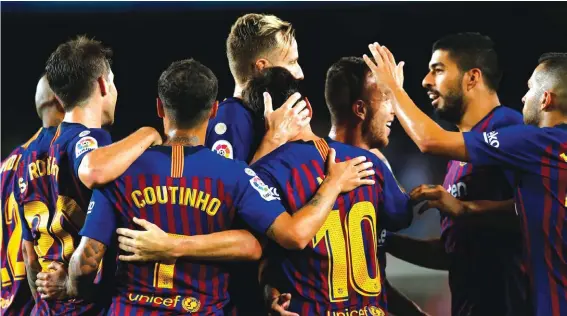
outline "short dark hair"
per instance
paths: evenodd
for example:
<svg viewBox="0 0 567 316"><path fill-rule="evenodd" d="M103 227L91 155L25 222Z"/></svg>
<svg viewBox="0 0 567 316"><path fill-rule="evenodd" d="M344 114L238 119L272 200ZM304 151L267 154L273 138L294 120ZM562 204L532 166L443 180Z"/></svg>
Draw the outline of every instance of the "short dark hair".
<svg viewBox="0 0 567 316"><path fill-rule="evenodd" d="M549 53L545 53L541 55L538 61L538 64L545 64L546 68L564 68L566 63L567 63L567 53L551 52Z"/></svg>
<svg viewBox="0 0 567 316"><path fill-rule="evenodd" d="M293 94L300 91L300 80L296 79L287 69L280 67L270 67L255 75L247 84L243 92L243 98L244 102L254 113L258 117L263 117L264 108L263 93L266 92L270 93L274 110L280 107Z"/></svg>
<svg viewBox="0 0 567 316"><path fill-rule="evenodd" d="M498 57L494 48L494 42L487 36L471 32L448 35L433 43L432 53L438 50L446 50L454 60L461 71L467 71L474 68L480 69L487 87L493 91L497 91L502 77L502 73L499 67Z"/></svg>
<svg viewBox="0 0 567 316"><path fill-rule="evenodd" d="M110 57L113 55L111 49L104 47L100 41L90 39L85 36L78 36L77 38L66 42L58 46L56 50L51 54L47 61L45 69L47 78L50 86L62 102L63 107L65 111L69 111L82 102L89 98L95 88L94 84L99 77L110 74Z"/></svg>
<svg viewBox="0 0 567 316"><path fill-rule="evenodd" d="M367 76L370 70L362 58L358 57L343 57L336 62L328 69L325 84L325 99L331 115L331 119L334 125L341 118L345 119L351 117L352 113L352 104L363 97L364 88Z"/></svg>
<svg viewBox="0 0 567 316"><path fill-rule="evenodd" d="M179 128L185 129L194 127L203 122L208 116L213 104L217 98L218 88L218 82L216 77L212 71L207 67L194 59L187 59L173 62L161 75L158 81L158 94L168 116L175 124Z"/></svg>

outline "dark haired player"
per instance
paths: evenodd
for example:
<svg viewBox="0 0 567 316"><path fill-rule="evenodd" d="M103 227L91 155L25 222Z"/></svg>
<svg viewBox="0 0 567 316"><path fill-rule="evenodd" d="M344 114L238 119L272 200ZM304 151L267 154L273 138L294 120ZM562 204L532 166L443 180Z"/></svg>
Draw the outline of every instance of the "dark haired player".
<svg viewBox="0 0 567 316"><path fill-rule="evenodd" d="M95 314L104 308L104 303L97 301L69 300L46 300L47 296L57 299L66 291L60 286L54 288L49 285L64 277L65 269L58 269L67 264L79 241L78 234L85 217L92 187L106 182L118 176L149 145L162 142L159 133L151 128L144 128L116 144L110 145L110 135L100 127L112 123L117 95L109 60L110 51L99 42L81 36L58 46L46 62L46 78L57 99L62 105L65 115L54 136L48 155L30 156L26 161L20 181L21 194L19 198L21 219L25 219L22 232L28 278L33 292L39 292L33 314L75 313ZM112 271L110 261L108 270Z"/></svg>
<svg viewBox="0 0 567 316"><path fill-rule="evenodd" d="M371 43L370 48L376 63L366 56L364 57L375 76L391 88L398 101L395 111L407 133L423 152L447 156L457 160L470 162L477 165L500 166L514 172L515 193L514 198L521 221L525 263L531 286L531 301L534 315L564 315L567 311L567 299L566 264L562 257L566 247L564 236L565 204L567 192L567 176L564 155L567 132L564 127L567 122L567 54L547 54L542 57L528 82L529 90L523 99L524 105L523 111L525 124L482 132L449 132L442 129L416 107L414 103L393 78L394 57L387 49ZM437 188L422 186L415 189L411 194L414 198L427 198L434 207L443 196ZM470 84L479 83L478 70L466 73L466 81ZM464 213L462 209L453 213ZM449 208L443 211L455 211Z"/></svg>
<svg viewBox="0 0 567 316"><path fill-rule="evenodd" d="M156 223L155 231L162 233L155 241L163 243L161 251L170 259L149 263L122 263L118 270L118 286L109 313L124 315L147 312L174 313L190 313L194 315L219 315L228 304L228 274L225 266L209 261L190 261L186 258L171 258L177 255L184 257L190 252L190 241L197 235L218 233L231 228L235 215L240 217L257 232L264 233L286 248L303 249L324 221L339 193L374 181L360 179L372 174L362 156L341 164L330 163L327 178L310 203L293 217L286 213L279 201L280 197L275 189L264 184L260 177L243 163L223 158L204 147L203 143L209 118L217 112L217 79L209 69L195 60L183 60L172 64L161 76L158 85L159 96L158 113L162 118L168 139L165 146L157 146L147 150L119 179L99 190L94 191L85 225L81 232L83 238L70 263L69 295L83 295L92 290L96 269L103 256L115 243L116 227L134 228L133 217ZM136 252L126 240L124 250ZM155 164L156 159L167 163Z"/></svg>
<svg viewBox="0 0 567 316"><path fill-rule="evenodd" d="M526 279L521 267L521 235L519 221L513 206L513 189L504 171L497 167L477 166L473 164L452 159L448 164L443 186L438 186L445 196L444 200L460 207L492 207L497 213L456 218L441 212L441 238L429 240L417 240L404 236L388 235L387 242L390 253L409 262L431 268L449 269L449 283L451 291L451 315L522 315L526 309ZM427 89L434 108L439 117L455 125L463 132L469 131L482 132L523 123L520 113L501 105L497 93L501 75L493 42L489 37L476 33L460 33L446 36L433 44L429 71L423 80L423 87ZM483 201L475 204L471 201Z"/></svg>
<svg viewBox="0 0 567 316"><path fill-rule="evenodd" d="M55 133L56 127L63 120L64 112L54 95L45 76L42 76L37 85L35 99L36 111L44 126L27 142L13 150L3 162L0 170L2 180L0 188L0 192L2 207L1 255L2 269L2 290L0 311L2 315L29 315L34 305L34 300L27 281L26 267L24 262L25 256L22 252L22 222L26 219L20 216L18 201L20 189L17 175L23 171L26 154L31 153L37 155L39 146L41 152L46 153L52 139Z"/></svg>

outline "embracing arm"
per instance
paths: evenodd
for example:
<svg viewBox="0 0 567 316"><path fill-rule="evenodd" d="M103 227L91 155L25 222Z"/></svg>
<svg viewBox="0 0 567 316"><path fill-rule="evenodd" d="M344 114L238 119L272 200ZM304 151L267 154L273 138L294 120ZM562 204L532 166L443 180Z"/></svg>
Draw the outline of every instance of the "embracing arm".
<svg viewBox="0 0 567 316"><path fill-rule="evenodd" d="M119 247L131 255L120 255L119 259L125 261L169 261L184 258L198 260L227 261L244 260L259 260L262 254L262 248L258 240L248 230L231 230L202 235L189 236L169 235L154 224L142 219L134 218L135 223L146 230L139 231L123 228L117 228Z"/></svg>
<svg viewBox="0 0 567 316"><path fill-rule="evenodd" d="M149 147L153 144L161 144L161 136L154 128L148 127L143 127L122 140L103 147L98 148L86 154L80 164L78 171L79 178L84 185L91 189L95 187L103 185L117 178L126 171L131 164Z"/></svg>
<svg viewBox="0 0 567 316"><path fill-rule="evenodd" d="M430 269L443 270L448 270L450 261L443 244L440 239L421 240L393 233L389 233L387 237L387 251L394 256L410 263Z"/></svg>
<svg viewBox="0 0 567 316"><path fill-rule="evenodd" d="M79 296L87 299L92 298L96 295L97 290L100 290L97 285L93 283L102 260L107 248L106 245L88 237L82 237L80 244L74 252L72 257L69 263L67 289L67 293L69 297L75 297Z"/></svg>
<svg viewBox="0 0 567 316"><path fill-rule="evenodd" d="M420 307L414 302L390 284L387 278L385 281L386 292L388 297L388 308L390 312L396 315L405 316L423 316L428 315L422 311Z"/></svg>

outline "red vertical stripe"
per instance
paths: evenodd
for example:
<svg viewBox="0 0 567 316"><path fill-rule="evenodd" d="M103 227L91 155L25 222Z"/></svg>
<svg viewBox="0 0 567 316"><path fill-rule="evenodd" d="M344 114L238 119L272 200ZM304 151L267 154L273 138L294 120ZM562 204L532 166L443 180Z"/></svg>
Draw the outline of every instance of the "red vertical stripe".
<svg viewBox="0 0 567 316"><path fill-rule="evenodd" d="M140 274L140 285L143 287L153 287L153 273L149 273L149 265L139 266L133 264L129 264L130 270L131 275L134 276L138 270ZM138 184L139 184L138 188L142 191L146 186L146 180L144 175L140 174L138 177ZM148 220L147 214L146 207L140 208L140 218ZM141 290L134 286L133 290L136 291ZM132 223L132 227L136 227L136 225Z"/></svg>
<svg viewBox="0 0 567 316"><path fill-rule="evenodd" d="M299 196L300 202L299 200L300 205L304 205L306 202L305 191L303 187L301 178L300 177L299 172L296 168L292 168L292 176L294 181L295 189Z"/></svg>

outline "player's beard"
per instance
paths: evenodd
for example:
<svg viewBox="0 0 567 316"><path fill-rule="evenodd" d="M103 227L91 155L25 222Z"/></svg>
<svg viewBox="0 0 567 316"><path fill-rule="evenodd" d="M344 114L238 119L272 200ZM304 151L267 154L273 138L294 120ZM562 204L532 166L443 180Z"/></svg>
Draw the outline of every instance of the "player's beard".
<svg viewBox="0 0 567 316"><path fill-rule="evenodd" d="M435 110L435 114L440 118L450 123L455 124L459 124L461 121L464 114L465 109L463 100L464 94L462 88L460 84L462 77L456 81L457 83L454 88L449 90L445 95L441 95L438 91L433 91L439 94L442 99L443 99L444 103L443 107L437 107Z"/></svg>
<svg viewBox="0 0 567 316"><path fill-rule="evenodd" d="M526 102L525 106L526 110L523 117L524 123L524 124L528 125L539 126L539 124L541 120L541 111L535 106L530 105L531 102Z"/></svg>

